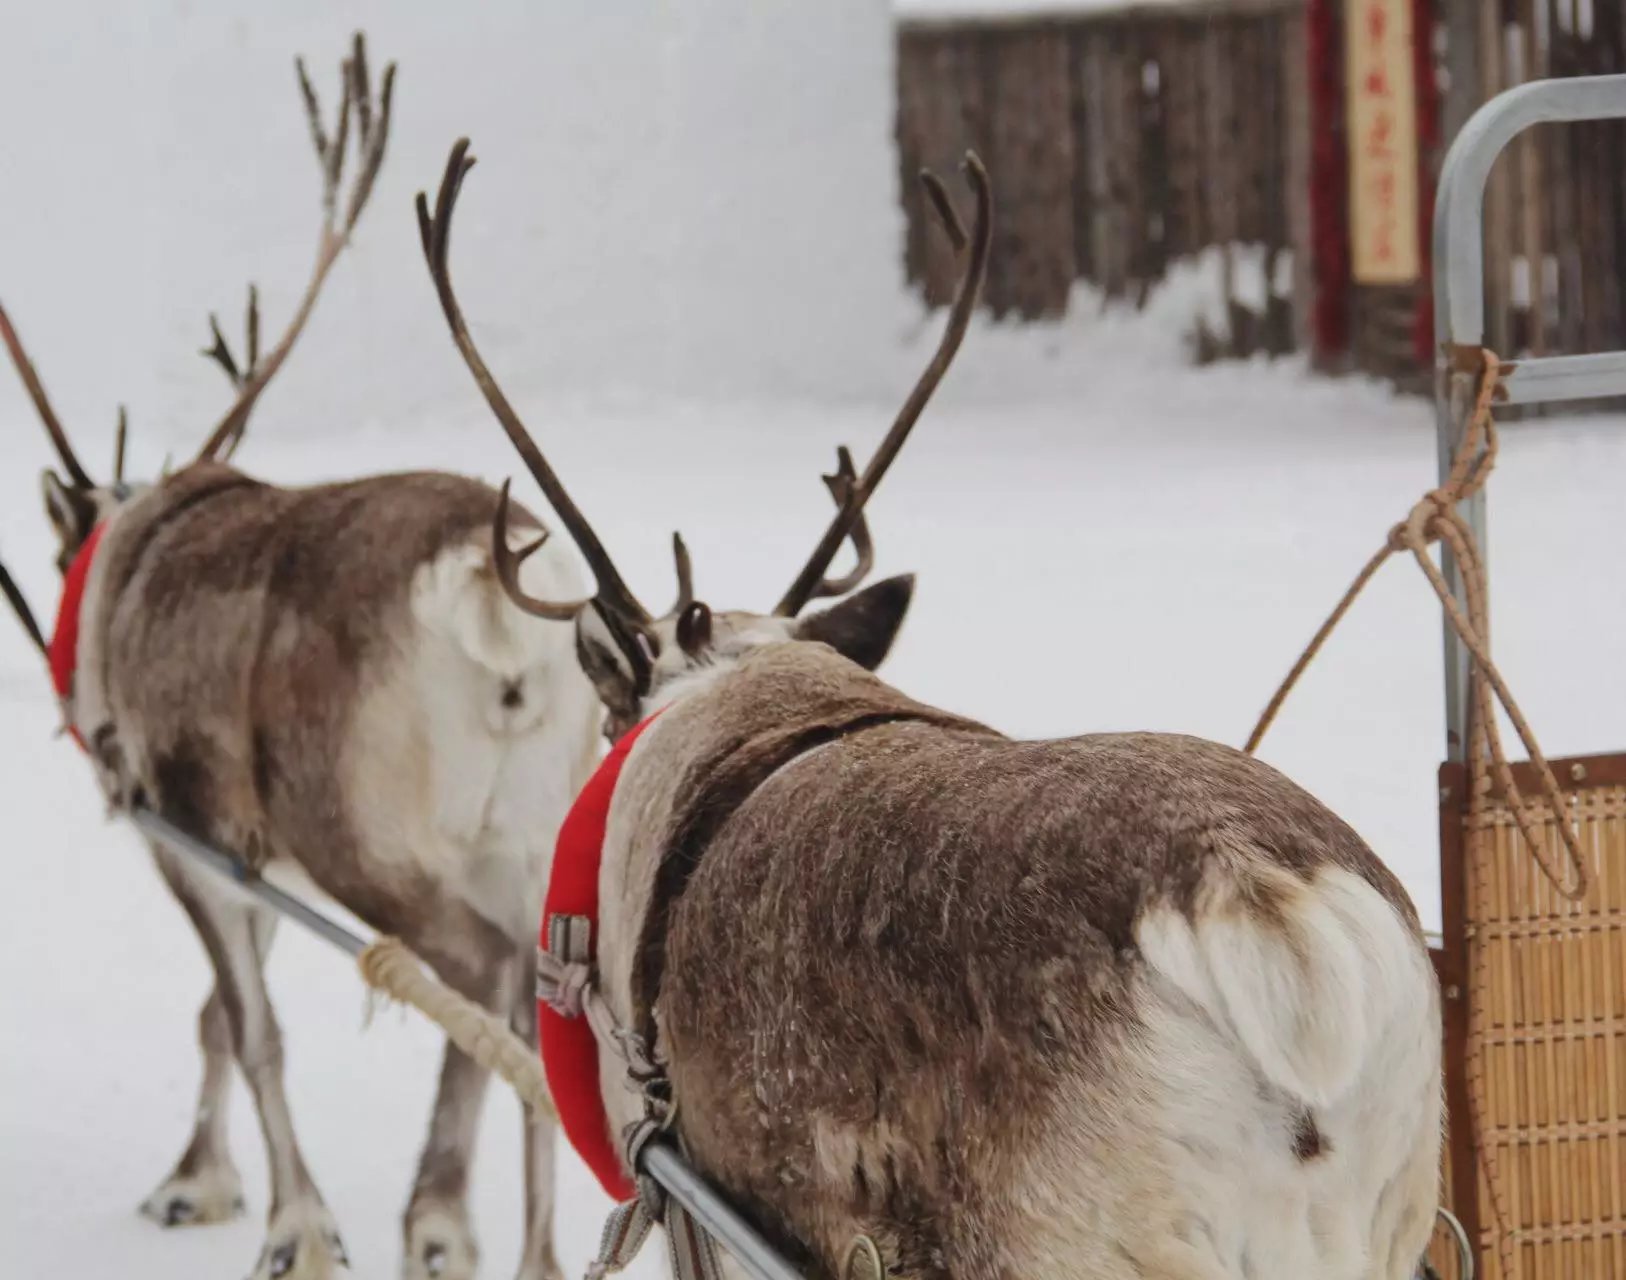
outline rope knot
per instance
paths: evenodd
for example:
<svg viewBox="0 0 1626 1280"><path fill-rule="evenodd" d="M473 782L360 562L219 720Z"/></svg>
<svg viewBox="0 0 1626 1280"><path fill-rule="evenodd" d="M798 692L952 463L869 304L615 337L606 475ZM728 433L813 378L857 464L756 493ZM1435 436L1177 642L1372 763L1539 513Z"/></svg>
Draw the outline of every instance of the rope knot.
<svg viewBox="0 0 1626 1280"><path fill-rule="evenodd" d="M585 1010L587 993L593 982L593 969L588 963L563 961L547 950L538 952L537 997L562 1016L568 1018L580 1017Z"/></svg>
<svg viewBox="0 0 1626 1280"><path fill-rule="evenodd" d="M585 916L558 914L548 920L547 945L537 950L536 996L564 1018L581 1017L586 1010L594 976L591 954L591 920Z"/></svg>
<svg viewBox="0 0 1626 1280"><path fill-rule="evenodd" d="M1367 562L1271 698L1243 749L1253 754L1290 691L1371 578L1392 554L1410 553L1428 579L1454 632L1473 659L1470 693L1475 714L1470 759L1476 778L1476 800L1483 800L1491 783L1501 792L1527 848L1546 877L1562 896L1576 901L1588 892L1592 872L1576 829L1572 808L1489 651L1486 572L1474 532L1458 508L1483 488L1496 462L1498 443L1493 412L1503 368L1493 352L1482 350L1459 352L1460 372L1478 372L1477 392L1444 482L1421 497L1405 520L1389 529L1383 547ZM1515 782L1495 716L1499 702L1526 749L1568 865L1562 868L1538 827L1538 819ZM1450 552L1460 582L1460 601L1428 550L1437 541Z"/></svg>

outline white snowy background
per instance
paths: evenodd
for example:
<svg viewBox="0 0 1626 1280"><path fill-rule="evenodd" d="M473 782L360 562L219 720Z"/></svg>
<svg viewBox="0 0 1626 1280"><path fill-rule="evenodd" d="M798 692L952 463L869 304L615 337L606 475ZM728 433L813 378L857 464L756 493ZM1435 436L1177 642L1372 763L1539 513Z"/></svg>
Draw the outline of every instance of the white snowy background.
<svg viewBox="0 0 1626 1280"><path fill-rule="evenodd" d="M0 290L89 466L106 467L115 403L131 404L137 473L195 446L227 399L220 375L195 356L213 307L232 333L246 279L260 281L268 331L280 326L310 260L316 187L289 62L304 50L323 89L354 26L402 65L392 149L371 209L286 372L260 405L241 463L267 479L293 483L422 465L498 479L518 469L446 338L417 249L410 194L435 183L451 140L468 132L483 162L466 185L453 254L463 299L486 353L642 594L670 589L668 531L680 525L694 550L700 592L720 606L763 606L777 596L827 517L818 476L842 441L862 456L878 440L938 331L903 289L890 109L890 13L883 0L501 3L109 3L54 7L0 0ZM1435 476L1429 409L1370 383L1314 379L1296 361L1188 369L1179 334L1214 292L1212 270L1184 270L1139 317L1103 311L1086 295L1056 327L979 326L871 512L883 572L919 571L917 602L887 675L905 690L1025 736L1130 728L1183 730L1239 744L1271 689L1353 572ZM0 1223L10 1275L144 1279L246 1275L260 1242L265 1185L252 1109L239 1093L233 1130L252 1213L231 1226L164 1234L133 1213L181 1149L196 1088L195 1014L208 986L202 952L127 828L105 823L88 768L64 740L36 657L7 623L0 637ZM1626 419L1600 416L1512 427L1490 495L1496 648L1550 754L1626 747L1626 687L1617 662L1626 609L1613 560L1625 532ZM1397 562L1376 582L1285 712L1263 753L1349 819L1404 879L1430 924L1438 919L1434 774L1443 745L1438 612L1416 568ZM401 1013L364 1025L361 986L332 953L285 927L270 969L287 1038L294 1118L361 1277L396 1274L399 1225L439 1057L434 1035ZM0 369L0 551L47 618L58 590L34 478L52 458L19 383ZM518 1253L518 1107L498 1092L490 1102L474 1197L489 1276L505 1275ZM563 1156L559 1229L567 1274L586 1264L606 1204L573 1158Z"/></svg>

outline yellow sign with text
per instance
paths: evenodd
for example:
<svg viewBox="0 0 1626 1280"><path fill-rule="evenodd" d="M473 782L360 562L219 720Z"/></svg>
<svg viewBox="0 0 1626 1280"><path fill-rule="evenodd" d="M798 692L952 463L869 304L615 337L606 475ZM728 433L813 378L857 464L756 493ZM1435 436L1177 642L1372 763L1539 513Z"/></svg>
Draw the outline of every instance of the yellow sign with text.
<svg viewBox="0 0 1626 1280"><path fill-rule="evenodd" d="M1416 282L1420 273L1418 151L1412 0L1345 0L1345 63L1348 147L1350 160L1349 194L1353 277L1357 283L1398 285Z"/></svg>

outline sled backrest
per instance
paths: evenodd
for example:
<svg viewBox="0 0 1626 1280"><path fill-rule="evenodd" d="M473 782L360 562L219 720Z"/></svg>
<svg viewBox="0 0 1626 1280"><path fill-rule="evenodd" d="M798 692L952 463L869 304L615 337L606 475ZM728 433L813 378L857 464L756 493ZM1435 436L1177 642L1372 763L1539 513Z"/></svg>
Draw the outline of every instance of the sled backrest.
<svg viewBox="0 0 1626 1280"><path fill-rule="evenodd" d="M1462 1222L1483 1276L1626 1276L1626 915L1626 754L1551 761L1565 794L1562 812L1539 797L1530 765L1512 768L1547 845L1557 846L1561 823L1573 823L1590 873L1590 887L1575 901L1543 875L1519 831L1509 801L1473 752L1472 658L1450 625L1445 634L1446 763L1440 773L1443 941L1435 956L1444 996L1449 1134L1443 1173L1447 1202ZM1450 473L1480 380L1484 326L1483 199L1492 164L1513 139L1533 124L1626 118L1626 74L1531 82L1499 95L1471 117L1449 150L1439 182L1433 240L1439 466L1442 479ZM1501 404L1530 404L1626 396L1626 351L1502 361ZM1461 1277L1455 1242L1442 1230L1430 1255L1444 1280ZM1482 489L1458 509L1484 546L1485 497ZM1449 552L1442 551L1443 568L1460 607L1467 603L1463 583Z"/></svg>

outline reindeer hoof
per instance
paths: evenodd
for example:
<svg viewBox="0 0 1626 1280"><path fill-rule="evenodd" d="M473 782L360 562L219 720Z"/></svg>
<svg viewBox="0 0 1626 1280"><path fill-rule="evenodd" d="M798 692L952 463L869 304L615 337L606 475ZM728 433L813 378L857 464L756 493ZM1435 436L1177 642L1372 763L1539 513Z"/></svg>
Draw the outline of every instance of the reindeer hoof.
<svg viewBox="0 0 1626 1280"><path fill-rule="evenodd" d="M194 1174L172 1176L141 1204L139 1213L165 1228L202 1225L225 1222L240 1216L246 1209L239 1175L231 1163L222 1163Z"/></svg>
<svg viewBox="0 0 1626 1280"><path fill-rule="evenodd" d="M264 1247L250 1280L336 1280L350 1274L349 1261L332 1216L322 1204L292 1205L273 1219Z"/></svg>
<svg viewBox="0 0 1626 1280"><path fill-rule="evenodd" d="M409 1208L405 1234L405 1257L403 1263L403 1280L470 1280L476 1274L479 1252L462 1207L438 1206Z"/></svg>

